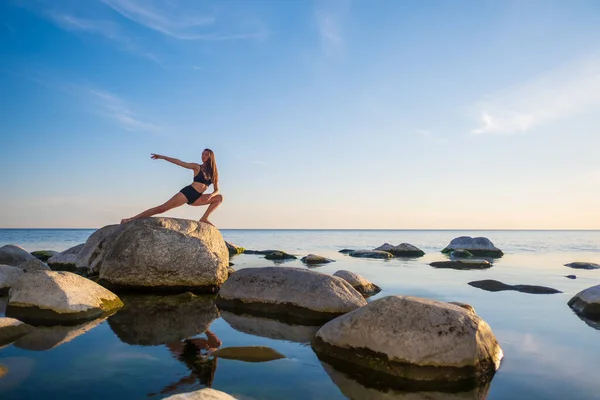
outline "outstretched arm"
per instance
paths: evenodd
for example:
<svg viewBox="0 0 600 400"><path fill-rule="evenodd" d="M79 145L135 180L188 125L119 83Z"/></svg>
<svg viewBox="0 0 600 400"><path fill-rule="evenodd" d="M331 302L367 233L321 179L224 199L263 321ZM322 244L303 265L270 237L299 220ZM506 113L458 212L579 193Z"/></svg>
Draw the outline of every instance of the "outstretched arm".
<svg viewBox="0 0 600 400"><path fill-rule="evenodd" d="M178 159L165 156L156 154L151 154L151 158L154 159L162 159L182 167L189 169L195 170L199 169L199 165L195 163L190 163L184 162Z"/></svg>

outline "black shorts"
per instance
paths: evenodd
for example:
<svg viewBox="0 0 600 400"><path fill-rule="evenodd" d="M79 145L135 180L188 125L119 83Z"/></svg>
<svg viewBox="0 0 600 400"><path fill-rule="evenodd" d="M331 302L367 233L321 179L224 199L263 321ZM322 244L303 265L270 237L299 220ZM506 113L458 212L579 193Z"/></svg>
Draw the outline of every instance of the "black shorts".
<svg viewBox="0 0 600 400"><path fill-rule="evenodd" d="M186 197L187 201L187 204L191 204L198 200L202 194L202 193L198 192L192 185L188 185L179 191Z"/></svg>

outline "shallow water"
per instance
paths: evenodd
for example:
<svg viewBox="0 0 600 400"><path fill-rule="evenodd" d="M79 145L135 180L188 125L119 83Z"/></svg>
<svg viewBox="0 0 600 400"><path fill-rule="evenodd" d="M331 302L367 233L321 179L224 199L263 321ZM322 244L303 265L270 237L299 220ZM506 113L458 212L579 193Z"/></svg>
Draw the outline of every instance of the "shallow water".
<svg viewBox="0 0 600 400"><path fill-rule="evenodd" d="M395 399L466 398L589 399L600 398L600 381L597 370L600 353L600 324L583 321L567 307L567 301L580 290L600 283L600 270L575 270L562 265L574 261L600 262L600 231L383 231L223 230L225 239L250 250L279 249L301 256L312 252L337 261L315 269L328 274L343 269L355 271L384 289L368 301L394 294L412 295L444 301L459 301L471 304L492 329L504 352L502 364L489 386L469 393L408 393L370 388L318 359L308 343L316 328L289 325L276 321L218 311L208 296L174 305L160 299L123 299L128 306L110 318L74 327L45 328L0 351L0 364L8 368L0 383L0 399L46 398L161 398L173 393L195 390L208 385L242 399ZM431 268L427 263L446 259L439 251L453 238L461 235L486 236L506 253L492 268L484 270L456 270ZM62 250L85 241L93 230L0 230L0 245L17 244L28 250ZM287 358L262 363L184 356L200 349L207 342L206 327L222 342L222 347L266 345L284 354ZM373 248L385 243L410 242L428 253L419 259L372 260L352 258L337 252L343 248ZM564 292L550 295L535 295L510 291L489 292L469 286L468 281L494 279L505 283L549 286ZM235 269L277 265L257 255L242 254L231 258ZM181 340L186 337L196 338L197 349L190 344L184 349ZM305 268L298 259L278 265ZM578 276L574 281L564 277L569 273Z"/></svg>

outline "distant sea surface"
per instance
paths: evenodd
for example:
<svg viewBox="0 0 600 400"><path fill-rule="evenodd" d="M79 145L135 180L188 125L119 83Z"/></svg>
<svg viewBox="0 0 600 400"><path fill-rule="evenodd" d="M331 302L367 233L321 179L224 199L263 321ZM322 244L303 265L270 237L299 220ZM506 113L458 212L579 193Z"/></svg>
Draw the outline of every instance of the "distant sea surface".
<svg viewBox="0 0 600 400"><path fill-rule="evenodd" d="M504 358L489 387L476 392L443 394L432 392L411 393L367 385L319 360L310 346L310 328L271 323L221 312L210 322L210 331L222 341L222 347L267 345L287 357L261 364L218 358L197 358L191 362L178 355L176 345L160 338L186 336L187 332L178 332L202 316L166 308L158 314L152 307L126 318L118 313L104 320L78 327L48 328L0 350L0 399L78 398L95 399L160 399L168 395L196 390L208 386L224 391L239 399L423 399L600 399L600 323L582 319L567 306L568 300L581 290L600 284L600 270L575 270L563 265L575 261L600 263L600 231L505 231L397 230L221 230L225 240L252 250L279 249L301 257L312 252L336 261L314 269L329 274L342 269L354 271L381 287L383 291L367 301L395 294L417 296L443 301L458 301L470 304L491 327L504 352ZM486 270L457 270L432 268L429 263L446 259L440 252L454 237L465 236L485 236L506 254ZM0 245L15 244L27 250L63 250L84 242L94 230L64 229L0 229ZM372 249L386 243L409 242L427 253L422 258L381 260L356 259L338 252L343 248ZM469 286L468 282L492 278L508 284L542 285L558 289L563 293L548 295L528 294L511 291L489 292ZM277 264L258 255L242 254L231 258L235 269L273 265L307 268L298 260ZM168 320L170 313L178 317L157 332L152 331L162 315ZM6 299L0 298L0 317L3 311ZM207 339L205 332L198 332L196 338ZM565 278L572 273L577 279Z"/></svg>

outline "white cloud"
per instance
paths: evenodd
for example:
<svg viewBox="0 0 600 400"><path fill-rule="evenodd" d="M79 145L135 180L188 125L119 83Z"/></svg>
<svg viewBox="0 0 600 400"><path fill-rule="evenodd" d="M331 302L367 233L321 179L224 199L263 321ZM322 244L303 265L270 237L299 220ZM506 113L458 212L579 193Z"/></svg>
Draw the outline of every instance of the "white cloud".
<svg viewBox="0 0 600 400"><path fill-rule="evenodd" d="M124 130L131 131L141 131L153 133L159 133L163 131L161 127L143 120L135 113L131 109L129 105L124 100L109 92L102 90L88 88L86 91L92 98L95 103L99 108L101 114L106 116L117 122Z"/></svg>
<svg viewBox="0 0 600 400"><path fill-rule="evenodd" d="M88 19L78 17L69 14L53 11L46 14L56 25L65 30L72 32L83 32L93 34L97 34L109 39L119 44L123 51L147 58L160 64L159 60L153 53L143 50L129 37L120 29L119 25L112 21Z"/></svg>
<svg viewBox="0 0 600 400"><path fill-rule="evenodd" d="M321 46L326 55L334 55L340 53L343 49L345 44L342 33L341 15L330 12L322 11L317 11L316 16L317 28L320 36Z"/></svg>
<svg viewBox="0 0 600 400"><path fill-rule="evenodd" d="M549 72L532 80L507 89L496 94L476 105L480 120L480 126L471 131L475 134L500 133L520 133L529 131L535 128L547 125L552 122L564 119L600 107L600 58L593 58L572 63Z"/></svg>
<svg viewBox="0 0 600 400"><path fill-rule="evenodd" d="M100 0L105 4L126 18L142 26L179 40L206 40L210 41L233 40L262 38L268 34L262 27L255 32L231 34L220 34L205 31L209 28L212 29L216 22L214 12L208 13L198 12L197 7L200 2L192 1L180 3L165 0L151 3L140 0Z"/></svg>

